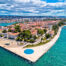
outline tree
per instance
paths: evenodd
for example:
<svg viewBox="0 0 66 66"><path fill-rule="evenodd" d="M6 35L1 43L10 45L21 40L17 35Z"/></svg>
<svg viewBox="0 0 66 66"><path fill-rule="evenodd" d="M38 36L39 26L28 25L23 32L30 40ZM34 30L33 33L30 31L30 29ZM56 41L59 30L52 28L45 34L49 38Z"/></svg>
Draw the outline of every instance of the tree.
<svg viewBox="0 0 66 66"><path fill-rule="evenodd" d="M29 30L25 30L22 32L19 33L21 34L17 35L25 39L29 39L32 38L32 35L30 31Z"/></svg>
<svg viewBox="0 0 66 66"><path fill-rule="evenodd" d="M32 43L36 41L34 39L30 39L30 43Z"/></svg>
<svg viewBox="0 0 66 66"><path fill-rule="evenodd" d="M59 25L53 25L52 28L54 31L55 36L56 35L59 27L57 26Z"/></svg>
<svg viewBox="0 0 66 66"><path fill-rule="evenodd" d="M34 40L38 38L37 37L35 34L33 37Z"/></svg>
<svg viewBox="0 0 66 66"><path fill-rule="evenodd" d="M3 37L5 35L0 34L0 37Z"/></svg>
<svg viewBox="0 0 66 66"><path fill-rule="evenodd" d="M9 32L13 31L9 28L8 31Z"/></svg>
<svg viewBox="0 0 66 66"><path fill-rule="evenodd" d="M53 25L52 28L54 30L58 29L58 25Z"/></svg>
<svg viewBox="0 0 66 66"><path fill-rule="evenodd" d="M64 25L64 22L60 22L59 21L58 26L60 26Z"/></svg>
<svg viewBox="0 0 66 66"><path fill-rule="evenodd" d="M6 33L7 33L7 30L4 30L1 32Z"/></svg>
<svg viewBox="0 0 66 66"><path fill-rule="evenodd" d="M21 30L20 31L20 27L21 26L17 25L15 27L15 32L20 32Z"/></svg>
<svg viewBox="0 0 66 66"><path fill-rule="evenodd" d="M38 29L37 33L41 35L45 34L44 33L44 31L40 29Z"/></svg>
<svg viewBox="0 0 66 66"><path fill-rule="evenodd" d="M22 38L21 37L17 37L16 40L17 41L22 41Z"/></svg>
<svg viewBox="0 0 66 66"><path fill-rule="evenodd" d="M40 39L43 40L43 38Z"/></svg>
<svg viewBox="0 0 66 66"><path fill-rule="evenodd" d="M50 38L52 36L49 34L47 34L45 35L46 39Z"/></svg>
<svg viewBox="0 0 66 66"><path fill-rule="evenodd" d="M46 31L48 30L44 29L44 33L48 32Z"/></svg>

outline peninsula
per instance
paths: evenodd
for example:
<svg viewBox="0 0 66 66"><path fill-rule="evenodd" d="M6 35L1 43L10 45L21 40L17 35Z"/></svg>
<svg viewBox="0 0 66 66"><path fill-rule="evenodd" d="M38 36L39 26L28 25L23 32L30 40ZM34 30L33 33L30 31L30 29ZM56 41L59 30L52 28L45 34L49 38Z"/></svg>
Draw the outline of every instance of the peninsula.
<svg viewBox="0 0 66 66"><path fill-rule="evenodd" d="M8 50L26 59L32 62L35 62L43 55L54 45L58 38L59 38L62 27L63 24L64 26L64 23L62 21L58 20L53 20L49 21L42 21L28 22L20 23L22 22L15 23L11 25L4 26L0 26L0 46L6 49L7 50Z"/></svg>

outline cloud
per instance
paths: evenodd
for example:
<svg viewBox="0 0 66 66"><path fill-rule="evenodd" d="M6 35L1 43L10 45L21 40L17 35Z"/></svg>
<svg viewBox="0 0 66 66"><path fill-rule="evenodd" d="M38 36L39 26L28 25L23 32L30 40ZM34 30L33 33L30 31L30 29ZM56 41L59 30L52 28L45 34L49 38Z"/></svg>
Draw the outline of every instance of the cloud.
<svg viewBox="0 0 66 66"><path fill-rule="evenodd" d="M54 2L52 3L41 0L5 0L7 1L3 0L1 1L0 2L0 9L1 13L0 14L4 14L2 15L6 14L11 15L23 15L21 16L26 15L44 15L42 16L46 15L56 15L60 13L61 13L62 16L64 12L65 13L66 9L66 2L63 2L58 0L58 2ZM54 13L55 13L56 14L54 14ZM65 15L65 14L64 14L64 15Z"/></svg>
<svg viewBox="0 0 66 66"><path fill-rule="evenodd" d="M46 5L57 6L62 6L66 5L66 3L60 2L56 3L49 3Z"/></svg>
<svg viewBox="0 0 66 66"><path fill-rule="evenodd" d="M16 2L25 3L23 2L27 3L25 2L30 2L30 0L13 0Z"/></svg>
<svg viewBox="0 0 66 66"><path fill-rule="evenodd" d="M0 4L0 8L6 6L8 4Z"/></svg>

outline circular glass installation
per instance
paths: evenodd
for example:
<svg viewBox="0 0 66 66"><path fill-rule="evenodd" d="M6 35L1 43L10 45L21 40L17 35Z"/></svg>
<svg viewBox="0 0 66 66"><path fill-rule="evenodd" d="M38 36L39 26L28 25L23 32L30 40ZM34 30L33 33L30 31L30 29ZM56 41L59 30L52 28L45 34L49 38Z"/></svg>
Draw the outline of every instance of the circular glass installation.
<svg viewBox="0 0 66 66"><path fill-rule="evenodd" d="M34 53L34 50L32 49L28 49L24 50L25 55L26 54L30 54Z"/></svg>

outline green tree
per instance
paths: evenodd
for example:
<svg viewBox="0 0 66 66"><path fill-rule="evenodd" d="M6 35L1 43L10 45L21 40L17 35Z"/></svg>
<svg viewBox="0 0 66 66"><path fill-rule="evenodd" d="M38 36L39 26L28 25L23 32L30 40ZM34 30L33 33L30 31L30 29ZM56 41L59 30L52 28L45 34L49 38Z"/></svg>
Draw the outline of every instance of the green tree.
<svg viewBox="0 0 66 66"><path fill-rule="evenodd" d="M17 41L22 41L22 38L21 37L17 37L16 40Z"/></svg>
<svg viewBox="0 0 66 66"><path fill-rule="evenodd" d="M45 34L44 33L44 31L40 29L38 29L37 33L41 35Z"/></svg>
<svg viewBox="0 0 66 66"><path fill-rule="evenodd" d="M17 25L15 27L15 32L20 32L20 27L21 26Z"/></svg>
<svg viewBox="0 0 66 66"><path fill-rule="evenodd" d="M1 32L6 33L7 33L7 30L4 30Z"/></svg>
<svg viewBox="0 0 66 66"><path fill-rule="evenodd" d="M29 39L32 38L31 32L29 30L25 30L22 32L20 32L19 36L25 39Z"/></svg>
<svg viewBox="0 0 66 66"><path fill-rule="evenodd" d="M53 25L52 28L54 30L58 29L58 25Z"/></svg>
<svg viewBox="0 0 66 66"><path fill-rule="evenodd" d="M46 31L48 30L44 29L44 33L48 32Z"/></svg>
<svg viewBox="0 0 66 66"><path fill-rule="evenodd" d="M58 23L58 26L60 26L64 25L64 21L63 23L62 21Z"/></svg>
<svg viewBox="0 0 66 66"><path fill-rule="evenodd" d="M5 36L1 34L0 37L1 37Z"/></svg>
<svg viewBox="0 0 66 66"><path fill-rule="evenodd" d="M34 39L30 39L30 43L34 43L36 41Z"/></svg>
<svg viewBox="0 0 66 66"><path fill-rule="evenodd" d="M8 31L9 32L13 31L9 28Z"/></svg>
<svg viewBox="0 0 66 66"><path fill-rule="evenodd" d="M56 35L59 27L57 26L59 25L53 25L52 28L54 31L55 36Z"/></svg>
<svg viewBox="0 0 66 66"><path fill-rule="evenodd" d="M34 40L38 38L37 37L35 34L33 37Z"/></svg>
<svg viewBox="0 0 66 66"><path fill-rule="evenodd" d="M50 38L52 36L49 34L47 34L45 35L46 39Z"/></svg>

